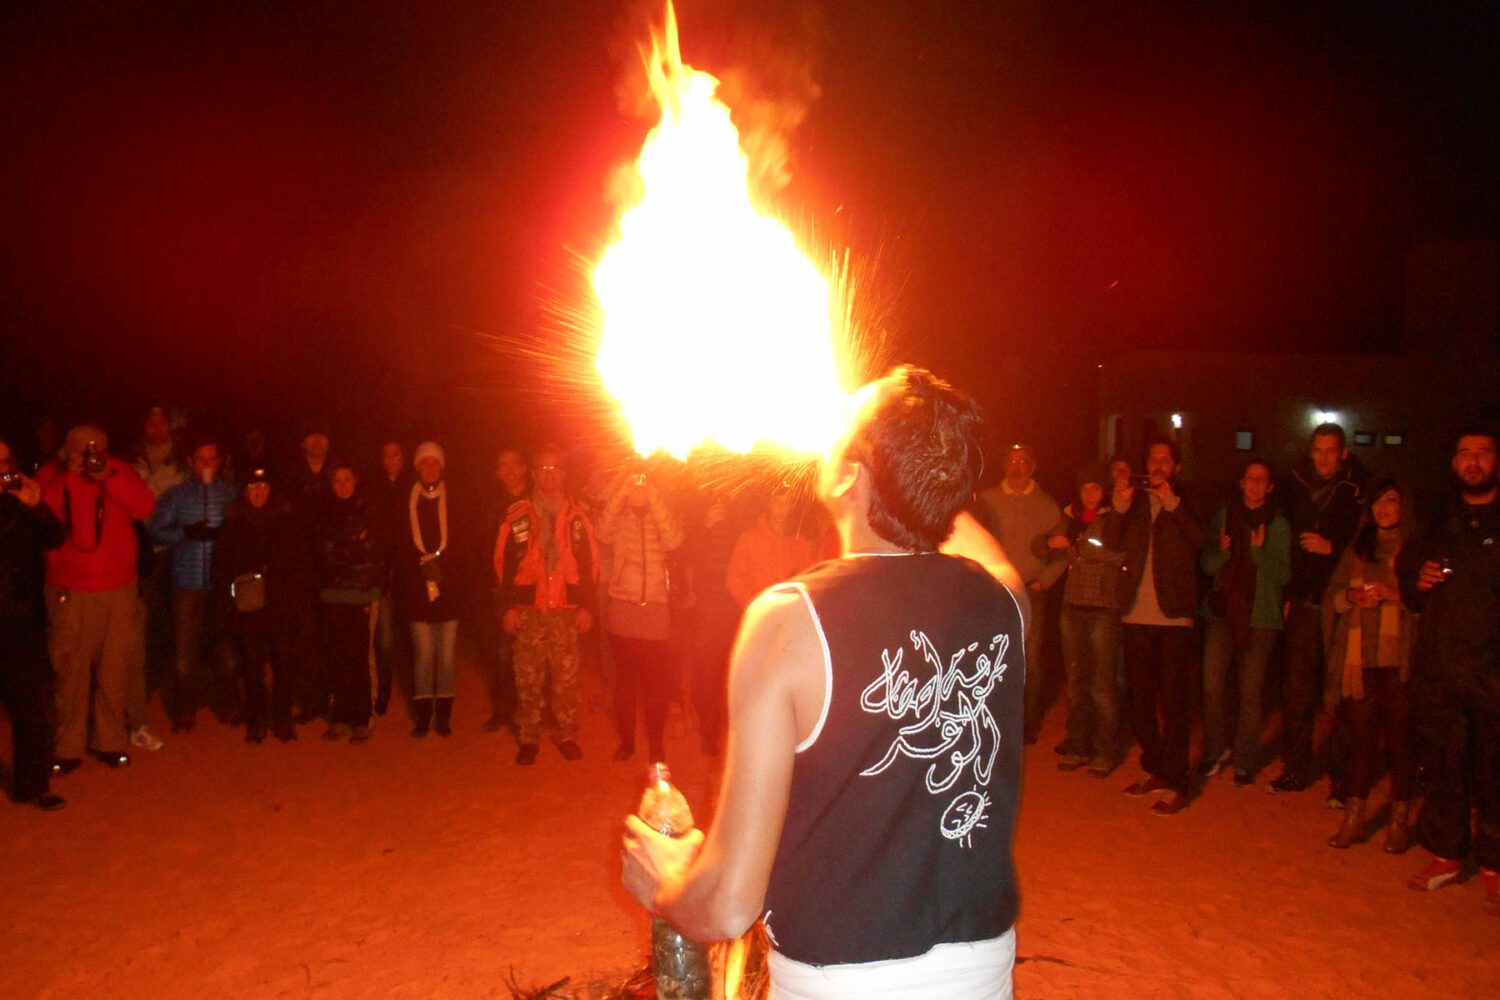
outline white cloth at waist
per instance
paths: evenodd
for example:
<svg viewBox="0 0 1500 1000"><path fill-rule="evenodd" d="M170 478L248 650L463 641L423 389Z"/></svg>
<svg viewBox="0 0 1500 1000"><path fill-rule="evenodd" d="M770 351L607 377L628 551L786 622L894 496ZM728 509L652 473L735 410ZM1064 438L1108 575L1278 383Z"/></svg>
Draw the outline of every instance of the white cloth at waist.
<svg viewBox="0 0 1500 1000"><path fill-rule="evenodd" d="M922 955L910 958L845 965L816 966L798 962L773 951L769 954L770 1000L921 1000L1012 1000L1012 974L1015 956L1015 933L1013 928L996 938L975 942L939 944Z"/></svg>

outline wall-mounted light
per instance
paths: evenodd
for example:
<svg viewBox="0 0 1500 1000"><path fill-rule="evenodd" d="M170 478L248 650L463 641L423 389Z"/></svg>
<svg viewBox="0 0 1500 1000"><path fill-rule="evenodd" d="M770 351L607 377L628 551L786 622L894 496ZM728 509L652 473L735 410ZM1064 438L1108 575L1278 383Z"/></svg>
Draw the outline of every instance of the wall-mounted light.
<svg viewBox="0 0 1500 1000"><path fill-rule="evenodd" d="M1312 412L1316 424L1335 423L1339 423L1340 414L1336 411L1316 410Z"/></svg>
<svg viewBox="0 0 1500 1000"><path fill-rule="evenodd" d="M1183 415L1175 412L1170 415L1170 420L1171 424L1174 429L1181 429L1183 426Z"/></svg>

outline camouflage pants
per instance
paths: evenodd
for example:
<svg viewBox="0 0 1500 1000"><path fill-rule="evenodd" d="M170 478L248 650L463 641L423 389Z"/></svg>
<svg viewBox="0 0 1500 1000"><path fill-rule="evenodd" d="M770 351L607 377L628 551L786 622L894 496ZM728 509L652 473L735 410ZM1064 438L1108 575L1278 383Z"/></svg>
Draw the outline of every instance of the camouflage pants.
<svg viewBox="0 0 1500 1000"><path fill-rule="evenodd" d="M575 609L544 611L533 608L520 608L519 612L521 621L515 640L513 663L518 703L515 719L517 740L522 744L537 744L541 735L544 692L549 693L552 712L558 722L555 737L558 742L576 739L579 713L579 674L578 633ZM547 686L550 665L550 693Z"/></svg>

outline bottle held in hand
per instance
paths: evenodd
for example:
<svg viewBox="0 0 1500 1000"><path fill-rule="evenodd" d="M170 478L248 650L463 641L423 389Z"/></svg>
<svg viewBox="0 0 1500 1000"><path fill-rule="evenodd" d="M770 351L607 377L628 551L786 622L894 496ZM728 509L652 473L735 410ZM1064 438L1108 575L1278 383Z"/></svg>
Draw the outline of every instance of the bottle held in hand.
<svg viewBox="0 0 1500 1000"><path fill-rule="evenodd" d="M711 976L707 947L687 939L666 921L653 916L651 927L653 966L659 1000L709 1000L711 993ZM679 838L693 830L693 818L685 797L670 783L670 773L666 764L658 762L650 765L648 783L637 813L648 826L667 836Z"/></svg>

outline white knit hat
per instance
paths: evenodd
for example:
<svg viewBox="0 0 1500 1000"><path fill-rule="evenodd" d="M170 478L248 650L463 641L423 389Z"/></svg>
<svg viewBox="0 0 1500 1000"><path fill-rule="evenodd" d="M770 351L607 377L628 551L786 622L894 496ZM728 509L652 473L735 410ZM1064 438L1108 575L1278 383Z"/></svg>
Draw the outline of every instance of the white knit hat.
<svg viewBox="0 0 1500 1000"><path fill-rule="evenodd" d="M435 457L439 463L445 465L445 455L442 447L435 442L427 441L419 445L414 452L413 461L414 466L427 457Z"/></svg>

